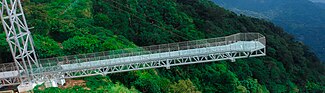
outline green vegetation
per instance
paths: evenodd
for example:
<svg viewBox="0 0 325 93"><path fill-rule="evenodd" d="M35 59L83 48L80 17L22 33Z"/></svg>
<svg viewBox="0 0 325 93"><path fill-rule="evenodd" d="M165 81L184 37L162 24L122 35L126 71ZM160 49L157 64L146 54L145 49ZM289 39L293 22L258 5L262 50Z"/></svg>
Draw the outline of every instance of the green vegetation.
<svg viewBox="0 0 325 93"><path fill-rule="evenodd" d="M84 87L79 86L75 86L71 88L64 89L56 88L47 88L43 90L39 90L40 86L37 86L34 90L35 93L81 93L79 92L92 93L94 92L99 93L141 93L133 87L132 87L129 89L127 88L123 85L117 82L118 83L112 83L112 81L107 77L95 76L93 77L89 77L84 79L86 82L86 86ZM42 84L41 86L43 86Z"/></svg>
<svg viewBox="0 0 325 93"><path fill-rule="evenodd" d="M86 81L86 87L77 86L67 89L51 88L43 90L39 90L35 89L35 92L65 93L90 92L147 92L151 93L170 92L184 93L213 92L258 92L262 93L273 92L325 92L325 67L306 46L298 42L294 41L293 37L284 32L282 29L269 22L262 20L239 15L224 9L207 0L120 0L116 1L112 0L24 0L25 12L30 25L36 28L31 30L34 35L35 44L38 55L42 58L74 54L113 50L123 48L175 42L180 41L208 38L223 36L241 32L259 32L267 37L268 56L264 57L243 59L233 63L225 61L174 67L168 70L164 68L111 74L107 76L102 76L79 78ZM2 55L6 53L9 54L4 35L0 34L1 62L7 62L8 55Z"/></svg>
<svg viewBox="0 0 325 93"><path fill-rule="evenodd" d="M325 36L324 26L325 22L325 5L324 0L294 0L210 0L215 2L216 4L220 5L237 13L270 20L276 24L282 27L289 33L295 36L297 40L303 41L307 45L317 54L321 61L325 62L325 45L322 41L324 40Z"/></svg>

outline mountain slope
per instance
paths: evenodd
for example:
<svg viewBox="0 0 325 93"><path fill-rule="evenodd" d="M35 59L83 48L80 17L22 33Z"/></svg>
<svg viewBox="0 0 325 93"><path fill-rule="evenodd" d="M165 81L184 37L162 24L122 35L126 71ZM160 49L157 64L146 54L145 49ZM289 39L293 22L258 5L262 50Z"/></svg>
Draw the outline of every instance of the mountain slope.
<svg viewBox="0 0 325 93"><path fill-rule="evenodd" d="M325 9L321 8L314 3L307 0L244 0L246 1L240 0L212 0L217 4L241 14L246 14L250 16L266 19L271 21L284 28L288 32L294 35L298 40L303 41L307 45L312 48L321 59L325 62L325 44L321 41L324 41L325 35ZM257 14L259 15L252 15L252 13Z"/></svg>
<svg viewBox="0 0 325 93"><path fill-rule="evenodd" d="M325 3L315 2L314 2L317 6L325 10Z"/></svg>
<svg viewBox="0 0 325 93"><path fill-rule="evenodd" d="M45 57L112 50L122 48L132 47L173 42L218 37L228 35L240 32L259 32L267 37L267 51L268 56L264 57L243 59L233 63L225 61L191 65L174 67L168 70L164 68L111 74L107 76L102 76L79 78L86 81L85 85L66 89L52 88L41 90L35 89L35 91L47 93L50 92L109 92L113 91L130 92L147 92L151 93L164 92L216 92L220 93L229 92L308 92L321 92L325 91L324 66L307 47L301 43L297 42L280 28L267 21L236 14L222 8L207 0L122 0L118 1L110 0L54 0L52 1L32 0L24 2L26 10L27 20L36 28L32 30L34 34L34 41L39 40L36 49L43 52L37 52L41 57ZM0 49L4 49L5 45L3 40L0 40Z"/></svg>
<svg viewBox="0 0 325 93"><path fill-rule="evenodd" d="M321 3L325 3L325 1L323 0L311 0L309 1Z"/></svg>

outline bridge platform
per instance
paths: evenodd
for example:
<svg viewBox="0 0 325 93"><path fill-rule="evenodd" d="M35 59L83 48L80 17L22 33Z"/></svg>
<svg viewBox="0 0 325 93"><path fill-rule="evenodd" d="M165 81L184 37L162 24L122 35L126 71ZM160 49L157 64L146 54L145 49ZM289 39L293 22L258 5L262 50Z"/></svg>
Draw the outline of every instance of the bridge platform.
<svg viewBox="0 0 325 93"><path fill-rule="evenodd" d="M109 51L96 53L76 55L69 56L44 59L38 60L42 67L36 68L29 70L33 78L33 82L43 82L51 80L57 80L69 78L74 78L98 75L104 75L112 73L124 72L138 70L164 67L168 69L172 66L185 65L190 64L228 60L234 62L236 59L252 57L265 56L266 54L266 41L264 36L260 34L256 33L240 33L224 37L200 40L199 40L158 45L137 48ZM21 83L19 74L23 78L26 72L27 71L21 70L19 71L15 69L13 63L9 64L5 64L0 65L0 86L6 86L17 85Z"/></svg>

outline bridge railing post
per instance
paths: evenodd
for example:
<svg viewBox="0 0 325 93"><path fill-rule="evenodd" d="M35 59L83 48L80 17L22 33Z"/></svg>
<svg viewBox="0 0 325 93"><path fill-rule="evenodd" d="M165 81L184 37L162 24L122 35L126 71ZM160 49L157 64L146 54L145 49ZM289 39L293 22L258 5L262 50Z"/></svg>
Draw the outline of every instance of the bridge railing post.
<svg viewBox="0 0 325 93"><path fill-rule="evenodd" d="M259 38L258 34L255 34L255 37L257 38L254 39L255 43L255 50L257 47L257 43Z"/></svg>
<svg viewBox="0 0 325 93"><path fill-rule="evenodd" d="M195 49L197 49L199 46L199 44L197 40L195 40ZM196 50L196 53L200 52L197 50Z"/></svg>
<svg viewBox="0 0 325 93"><path fill-rule="evenodd" d="M188 42L189 43L187 40L186 45L187 50L190 49L189 46Z"/></svg>

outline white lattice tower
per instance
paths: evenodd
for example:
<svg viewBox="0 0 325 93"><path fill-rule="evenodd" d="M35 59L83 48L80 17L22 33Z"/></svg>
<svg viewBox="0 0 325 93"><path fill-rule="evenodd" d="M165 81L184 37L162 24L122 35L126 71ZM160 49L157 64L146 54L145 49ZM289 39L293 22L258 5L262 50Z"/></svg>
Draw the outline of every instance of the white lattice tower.
<svg viewBox="0 0 325 93"><path fill-rule="evenodd" d="M21 83L24 84L30 83L32 82L33 68L35 68L40 67L38 63L37 57L35 53L33 41L31 34L28 27L20 0L2 0L0 3L1 3L1 7L2 7L0 12L1 14L1 19L4 31L5 31L6 35L6 39L9 44L10 48L16 67L17 71L19 72Z"/></svg>

